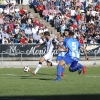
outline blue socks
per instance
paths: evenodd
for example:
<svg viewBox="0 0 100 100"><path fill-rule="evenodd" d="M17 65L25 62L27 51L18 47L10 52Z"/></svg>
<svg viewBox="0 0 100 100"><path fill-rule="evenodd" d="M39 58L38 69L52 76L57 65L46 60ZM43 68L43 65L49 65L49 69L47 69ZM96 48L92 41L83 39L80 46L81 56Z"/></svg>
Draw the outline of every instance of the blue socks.
<svg viewBox="0 0 100 100"><path fill-rule="evenodd" d="M64 68L62 66L62 70L61 73L64 73Z"/></svg>
<svg viewBox="0 0 100 100"><path fill-rule="evenodd" d="M61 78L62 66L58 65L57 68L57 79L60 80Z"/></svg>
<svg viewBox="0 0 100 100"><path fill-rule="evenodd" d="M78 67L76 66L71 68L71 72L74 72L78 70Z"/></svg>
<svg viewBox="0 0 100 100"><path fill-rule="evenodd" d="M77 66L71 66L70 65L71 69L70 68L71 72L74 72L78 70L81 70L84 66L79 63L78 62Z"/></svg>
<svg viewBox="0 0 100 100"><path fill-rule="evenodd" d="M77 65L78 68L84 68L84 66L79 63Z"/></svg>

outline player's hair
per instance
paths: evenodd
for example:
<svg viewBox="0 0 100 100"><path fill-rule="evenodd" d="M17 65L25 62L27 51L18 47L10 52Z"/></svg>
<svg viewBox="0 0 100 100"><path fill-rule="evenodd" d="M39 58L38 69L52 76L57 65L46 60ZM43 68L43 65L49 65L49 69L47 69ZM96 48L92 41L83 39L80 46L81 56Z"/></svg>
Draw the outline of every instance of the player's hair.
<svg viewBox="0 0 100 100"><path fill-rule="evenodd" d="M64 35L61 35L59 36L64 38Z"/></svg>
<svg viewBox="0 0 100 100"><path fill-rule="evenodd" d="M45 37L46 35L49 36L50 36L50 35L49 31L45 31L44 34Z"/></svg>
<svg viewBox="0 0 100 100"><path fill-rule="evenodd" d="M66 31L69 32L71 31L69 29L65 29L63 34L65 37L65 33Z"/></svg>
<svg viewBox="0 0 100 100"><path fill-rule="evenodd" d="M69 34L69 36L74 36L74 32L70 31Z"/></svg>

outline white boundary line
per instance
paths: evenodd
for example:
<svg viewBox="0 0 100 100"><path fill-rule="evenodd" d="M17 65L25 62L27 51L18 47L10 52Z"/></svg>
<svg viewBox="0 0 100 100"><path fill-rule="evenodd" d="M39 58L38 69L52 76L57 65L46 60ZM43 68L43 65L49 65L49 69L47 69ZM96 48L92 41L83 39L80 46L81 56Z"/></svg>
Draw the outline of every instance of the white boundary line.
<svg viewBox="0 0 100 100"><path fill-rule="evenodd" d="M98 76L92 75L94 76L90 75L86 75L86 77L93 78L100 78L100 76Z"/></svg>
<svg viewBox="0 0 100 100"><path fill-rule="evenodd" d="M5 76L20 76L22 75L12 74L0 74L0 75ZM31 75L23 75L21 76L26 76L26 77Z"/></svg>

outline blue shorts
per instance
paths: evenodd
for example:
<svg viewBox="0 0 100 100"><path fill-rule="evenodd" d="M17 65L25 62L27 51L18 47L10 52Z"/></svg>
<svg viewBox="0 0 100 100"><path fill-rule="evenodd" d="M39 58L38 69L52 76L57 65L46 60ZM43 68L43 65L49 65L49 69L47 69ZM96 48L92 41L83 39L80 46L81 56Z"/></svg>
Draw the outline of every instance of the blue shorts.
<svg viewBox="0 0 100 100"><path fill-rule="evenodd" d="M74 66L77 65L78 61L78 59L75 59L68 55L67 55L61 60L63 60L67 63L65 64L71 64L72 67L74 64Z"/></svg>
<svg viewBox="0 0 100 100"><path fill-rule="evenodd" d="M61 61L63 58L63 56L57 56L56 61Z"/></svg>

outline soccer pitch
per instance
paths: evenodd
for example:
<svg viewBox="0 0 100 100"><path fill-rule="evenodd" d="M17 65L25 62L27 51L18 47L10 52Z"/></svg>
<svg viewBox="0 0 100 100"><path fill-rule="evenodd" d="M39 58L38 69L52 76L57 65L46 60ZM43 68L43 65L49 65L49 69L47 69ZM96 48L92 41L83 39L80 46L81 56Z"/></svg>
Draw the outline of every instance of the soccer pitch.
<svg viewBox="0 0 100 100"><path fill-rule="evenodd" d="M52 68L41 68L36 76L34 76L29 73L24 72L22 68L1 68L0 71L0 100L100 100L100 67L89 67L87 68L87 72L84 76L83 74L79 75L78 74L77 72L73 73L69 72L67 67L65 71L65 76L63 76L61 81L57 82L52 81L56 78L55 72L56 74L56 69L51 67Z"/></svg>

